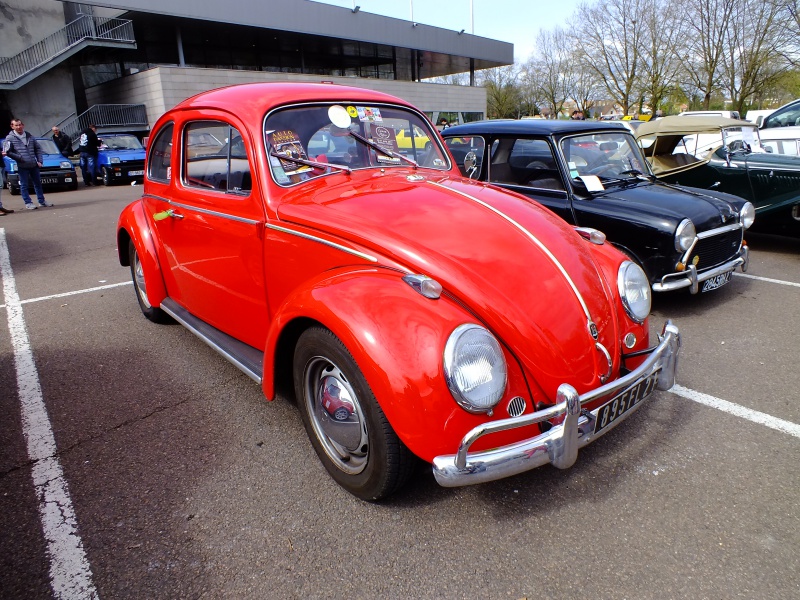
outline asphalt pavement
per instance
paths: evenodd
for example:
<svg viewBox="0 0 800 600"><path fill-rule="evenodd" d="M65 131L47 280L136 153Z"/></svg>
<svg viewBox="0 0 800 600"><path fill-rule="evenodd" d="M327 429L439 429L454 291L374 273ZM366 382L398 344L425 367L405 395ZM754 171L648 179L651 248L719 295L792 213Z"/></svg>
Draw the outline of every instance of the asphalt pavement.
<svg viewBox="0 0 800 600"><path fill-rule="evenodd" d="M3 205L17 212L0 218L0 261L4 295L0 323L0 596L5 599L86 598L215 598L628 599L795 599L800 597L800 285L800 239L747 235L752 251L751 269L716 291L695 296L681 293L656 298L650 325L655 332L667 317L676 321L684 338L676 390L661 393L614 431L581 451L576 466L563 472L549 466L506 480L467 488L441 489L425 466L401 493L380 505L359 501L337 486L318 462L290 398L267 403L257 385L179 325L156 325L144 319L137 305L128 269L118 265L115 222L123 207L142 193L139 185L46 194L55 207L25 212L19 196L2 195Z"/></svg>

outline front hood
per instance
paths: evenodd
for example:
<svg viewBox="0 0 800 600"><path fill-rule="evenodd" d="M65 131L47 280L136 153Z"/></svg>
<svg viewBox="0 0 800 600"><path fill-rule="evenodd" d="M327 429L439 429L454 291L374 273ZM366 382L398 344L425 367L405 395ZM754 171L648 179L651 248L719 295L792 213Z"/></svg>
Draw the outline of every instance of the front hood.
<svg viewBox="0 0 800 600"><path fill-rule="evenodd" d="M741 208L745 202L742 198L722 193L683 186L669 185L660 182L654 183L642 182L628 187L611 187L605 192L598 194L588 202L596 201L613 204L617 214L630 213L631 219L635 220L638 215L646 216L650 221L654 219L670 221L675 228L685 217L691 219L698 233L736 222ZM582 203L588 200L577 200Z"/></svg>
<svg viewBox="0 0 800 600"><path fill-rule="evenodd" d="M455 177L416 178L412 171L394 169L388 175L372 172L322 178L291 191L277 210L281 220L310 227L352 241L408 268L410 272L425 274L439 281L447 293L456 297L505 343L551 398L560 383L569 382L581 391L598 385L598 375L607 373L588 328L587 312L600 331L600 342L616 357L619 335L612 297L589 250L589 244L554 214L521 196Z"/></svg>

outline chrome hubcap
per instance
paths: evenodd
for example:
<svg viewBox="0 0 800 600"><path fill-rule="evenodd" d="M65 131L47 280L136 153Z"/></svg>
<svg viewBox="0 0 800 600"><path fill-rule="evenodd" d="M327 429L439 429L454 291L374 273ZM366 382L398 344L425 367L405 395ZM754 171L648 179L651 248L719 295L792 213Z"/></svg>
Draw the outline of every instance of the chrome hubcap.
<svg viewBox="0 0 800 600"><path fill-rule="evenodd" d="M358 398L347 378L341 370L327 359L319 356L311 359L306 366L304 376L304 400L313 430L328 457L339 469L348 474L354 475L363 471L367 463L369 451L366 423Z"/></svg>

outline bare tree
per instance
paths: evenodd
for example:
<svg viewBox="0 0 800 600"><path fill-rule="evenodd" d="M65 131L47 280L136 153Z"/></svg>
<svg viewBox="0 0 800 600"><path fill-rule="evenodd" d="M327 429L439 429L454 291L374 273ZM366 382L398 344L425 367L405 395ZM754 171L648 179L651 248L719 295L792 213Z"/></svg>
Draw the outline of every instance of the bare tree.
<svg viewBox="0 0 800 600"><path fill-rule="evenodd" d="M682 6L683 23L686 33L684 51L687 55L684 65L687 78L686 83L688 87L698 90L703 99L703 108L708 110L712 95L719 87L719 69L724 57L725 47L725 33L730 25L735 0L697 0Z"/></svg>
<svg viewBox="0 0 800 600"><path fill-rule="evenodd" d="M570 86L573 70L571 55L569 51L570 41L563 29L556 28L552 31L540 30L536 40L534 55L530 58L523 68L529 79L536 82L539 96L543 104L549 108L555 118L559 116L566 101L570 96Z"/></svg>
<svg viewBox="0 0 800 600"><path fill-rule="evenodd" d="M642 33L640 54L642 60L641 79L642 101L648 102L654 113L679 82L681 42L685 39L685 32L681 29L682 21L679 16L681 8L680 0L644 0L641 21Z"/></svg>
<svg viewBox="0 0 800 600"><path fill-rule="evenodd" d="M785 39L777 25L777 20L782 12L779 3L760 0L735 0L730 21L730 25L724 35L727 51L723 56L721 71L724 77L724 87L731 99L735 109L743 113L745 103L773 84L785 71L787 64L781 60L787 45Z"/></svg>
<svg viewBox="0 0 800 600"><path fill-rule="evenodd" d="M489 118L514 118L519 117L519 90L517 86L518 72L515 64L506 66L483 70L479 72L480 81L487 91L487 110Z"/></svg>
<svg viewBox="0 0 800 600"><path fill-rule="evenodd" d="M442 84L452 85L469 86L470 75L467 71L463 73L459 73L423 79L424 82Z"/></svg>

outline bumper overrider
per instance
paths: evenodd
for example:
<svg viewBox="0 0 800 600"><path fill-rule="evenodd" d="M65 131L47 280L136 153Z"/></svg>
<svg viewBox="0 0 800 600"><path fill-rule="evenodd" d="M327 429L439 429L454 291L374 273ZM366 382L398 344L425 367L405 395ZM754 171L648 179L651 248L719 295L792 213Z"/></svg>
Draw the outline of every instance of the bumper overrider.
<svg viewBox="0 0 800 600"><path fill-rule="evenodd" d="M557 392L557 404L546 409L518 417L489 422L474 428L464 436L455 455L437 456L433 461L433 472L438 484L447 487L455 487L502 479L551 463L558 468L567 469L575 463L579 449L610 431L636 411L651 395L654 390L668 390L674 385L681 342L679 329L669 319L664 325L658 344L638 368L614 381L581 395L571 385L561 384ZM551 420L563 416L563 421L546 432L535 437L506 446L484 451L470 453L469 449L474 442L485 435ZM602 398L609 399L592 412L581 407Z"/></svg>

